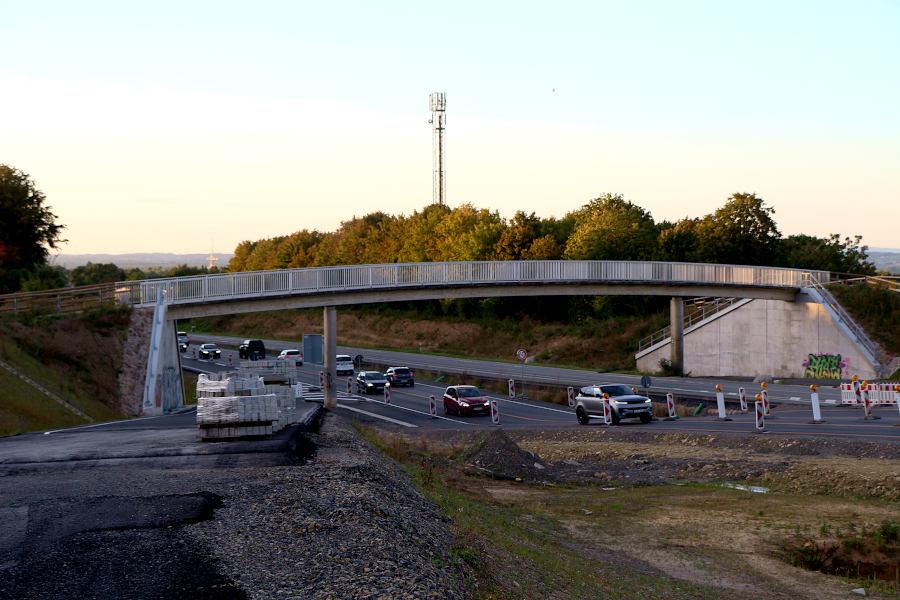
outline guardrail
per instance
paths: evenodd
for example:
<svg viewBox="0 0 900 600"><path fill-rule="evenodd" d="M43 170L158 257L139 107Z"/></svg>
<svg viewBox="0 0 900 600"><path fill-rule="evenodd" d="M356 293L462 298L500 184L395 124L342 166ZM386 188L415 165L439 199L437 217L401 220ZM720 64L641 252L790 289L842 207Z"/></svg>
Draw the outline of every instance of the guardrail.
<svg viewBox="0 0 900 600"><path fill-rule="evenodd" d="M417 263L328 267L234 273L122 282L116 283L116 295L121 302L137 306L149 306L155 302L158 290L163 289L167 303L180 304L336 291L359 291L398 288L441 287L511 283L563 284L568 283L591 283L719 285L733 287L808 288L812 279L825 284L830 276L827 272L769 267L689 263L620 261L560 261L516 261Z"/></svg>
<svg viewBox="0 0 900 600"><path fill-rule="evenodd" d="M879 362L885 358L883 352L879 346L872 341L862 328L856 322L822 283L815 281L811 281L811 287L819 293L822 299L832 311L836 314L864 348L868 351L875 360Z"/></svg>
<svg viewBox="0 0 900 600"><path fill-rule="evenodd" d="M122 300L116 294L117 284L109 283L37 292L26 292L4 295L0 295L0 314L26 314L30 313L59 315L115 303Z"/></svg>

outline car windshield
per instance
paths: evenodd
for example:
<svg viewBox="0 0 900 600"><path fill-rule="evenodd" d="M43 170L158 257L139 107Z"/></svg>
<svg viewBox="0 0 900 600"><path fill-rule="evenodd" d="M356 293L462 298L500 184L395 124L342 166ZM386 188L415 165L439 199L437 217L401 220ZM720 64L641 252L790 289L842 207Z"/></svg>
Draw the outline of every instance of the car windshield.
<svg viewBox="0 0 900 600"><path fill-rule="evenodd" d="M337 355L336 360L338 362L351 362L352 360L350 356L348 355Z"/></svg>
<svg viewBox="0 0 900 600"><path fill-rule="evenodd" d="M365 376L366 380L378 380L383 379L383 375L381 373L373 372L367 372Z"/></svg>
<svg viewBox="0 0 900 600"><path fill-rule="evenodd" d="M208 350L216 349L216 345L214 344L204 344L200 347L203 349Z"/></svg>
<svg viewBox="0 0 900 600"><path fill-rule="evenodd" d="M616 397L620 396L633 395L633 391L625 385L607 385L605 386L601 386L601 392L604 393L609 394L610 397Z"/></svg>
<svg viewBox="0 0 900 600"><path fill-rule="evenodd" d="M457 389L460 397L467 398L472 398L484 396L479 389L475 387L461 387Z"/></svg>
<svg viewBox="0 0 900 600"><path fill-rule="evenodd" d="M182 337L186 337L187 333L183 331L179 331L178 333L177 331L177 336Z"/></svg>
<svg viewBox="0 0 900 600"><path fill-rule="evenodd" d="M406 368L395 368L392 372L396 375L401 375L405 376L410 374L410 369Z"/></svg>
<svg viewBox="0 0 900 600"><path fill-rule="evenodd" d="M287 350L282 353L285 355L297 355L299 354L299 350Z"/></svg>

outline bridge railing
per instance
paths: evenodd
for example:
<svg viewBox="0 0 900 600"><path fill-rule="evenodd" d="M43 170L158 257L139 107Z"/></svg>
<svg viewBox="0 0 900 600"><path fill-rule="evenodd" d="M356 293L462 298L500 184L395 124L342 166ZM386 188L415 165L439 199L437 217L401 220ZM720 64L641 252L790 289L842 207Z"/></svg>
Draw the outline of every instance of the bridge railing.
<svg viewBox="0 0 900 600"><path fill-rule="evenodd" d="M117 292L117 284L108 283L36 292L24 292L0 295L0 314L63 314L81 311L109 304L115 304L117 300L121 302L121 298Z"/></svg>
<svg viewBox="0 0 900 600"><path fill-rule="evenodd" d="M441 287L509 283L618 283L697 284L786 288L810 287L812 279L821 284L829 280L828 272L769 267L644 261L560 261L510 261L419 263L342 266L232 273L122 282L116 284L116 294L120 302L139 306L154 304L159 289L163 290L168 303L176 304L223 300L238 300L245 297L291 295L329 291L357 291L409 287Z"/></svg>

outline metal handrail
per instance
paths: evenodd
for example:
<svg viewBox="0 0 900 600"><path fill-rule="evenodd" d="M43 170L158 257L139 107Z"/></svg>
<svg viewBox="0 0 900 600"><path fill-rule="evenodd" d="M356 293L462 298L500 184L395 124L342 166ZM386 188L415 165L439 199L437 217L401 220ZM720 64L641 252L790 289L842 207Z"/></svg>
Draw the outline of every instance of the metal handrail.
<svg viewBox="0 0 900 600"><path fill-rule="evenodd" d="M827 283L828 272L771 267L647 261L559 261L516 261L409 263L340 266L244 272L120 282L116 284L116 292L121 302L138 306L148 306L154 303L158 289L164 289L167 304L186 304L270 296L295 295L334 291L358 291L412 287L454 287L470 285L525 283L549 284L558 283L623 283L706 284L740 287L802 288L808 286L811 279Z"/></svg>
<svg viewBox="0 0 900 600"><path fill-rule="evenodd" d="M735 304L742 298L725 297L727 298L714 298L710 301L705 301L701 304L695 304L695 310L685 311L684 320L684 330ZM638 341L638 352L641 352L669 338L670 336L671 328L667 326Z"/></svg>
<svg viewBox="0 0 900 600"><path fill-rule="evenodd" d="M32 292L21 292L10 294L0 295L0 314L39 313L49 313L62 314L81 311L106 304L114 304L119 301L116 294L117 284L107 283Z"/></svg>
<svg viewBox="0 0 900 600"><path fill-rule="evenodd" d="M817 291L825 302L839 317L851 332L864 347L877 360L881 360L883 353L879 346L872 341L865 332L847 312L840 303L827 289L824 285L817 281L811 281L811 287Z"/></svg>

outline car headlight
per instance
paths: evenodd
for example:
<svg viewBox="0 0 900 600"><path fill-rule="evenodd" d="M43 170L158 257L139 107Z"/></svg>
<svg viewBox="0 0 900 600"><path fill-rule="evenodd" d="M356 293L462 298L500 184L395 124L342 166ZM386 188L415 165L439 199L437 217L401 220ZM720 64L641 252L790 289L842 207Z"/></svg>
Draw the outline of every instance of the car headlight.
<svg viewBox="0 0 900 600"><path fill-rule="evenodd" d="M467 402L461 401L460 404L461 407L467 407L470 405Z"/></svg>
<svg viewBox="0 0 900 600"><path fill-rule="evenodd" d="M644 400L645 405L646 404L650 404L651 403L651 399L648 398Z"/></svg>

